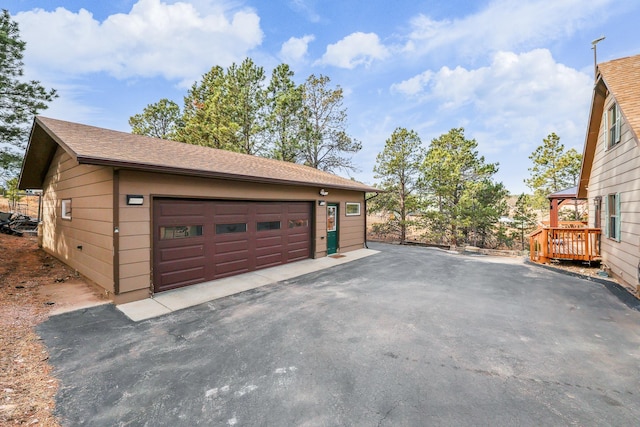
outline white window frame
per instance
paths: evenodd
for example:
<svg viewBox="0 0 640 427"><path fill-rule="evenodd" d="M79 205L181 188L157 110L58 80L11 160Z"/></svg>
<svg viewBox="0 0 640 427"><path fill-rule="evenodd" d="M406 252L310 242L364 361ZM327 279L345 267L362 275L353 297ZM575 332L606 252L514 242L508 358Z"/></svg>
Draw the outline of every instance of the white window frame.
<svg viewBox="0 0 640 427"><path fill-rule="evenodd" d="M345 211L345 215L348 216L360 216L361 214L361 203L359 202L346 202ZM357 206L357 212L353 213L349 213L349 208L354 206Z"/></svg>
<svg viewBox="0 0 640 427"><path fill-rule="evenodd" d="M605 226L605 236L618 242L621 242L621 218L620 197L620 193L612 193L607 196L605 200L605 215L606 219Z"/></svg>
<svg viewBox="0 0 640 427"><path fill-rule="evenodd" d="M621 140L621 114L617 103L614 103L606 112L604 116L605 140L607 150L608 149L612 148L619 144Z"/></svg>
<svg viewBox="0 0 640 427"><path fill-rule="evenodd" d="M61 218L65 220L71 220L72 218L72 199L62 199L61 204Z"/></svg>

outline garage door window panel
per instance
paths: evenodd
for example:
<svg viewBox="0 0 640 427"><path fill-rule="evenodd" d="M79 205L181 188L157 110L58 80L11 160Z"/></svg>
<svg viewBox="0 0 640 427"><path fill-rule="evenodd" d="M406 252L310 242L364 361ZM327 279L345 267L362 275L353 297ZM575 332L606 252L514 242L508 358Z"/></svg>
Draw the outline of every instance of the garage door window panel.
<svg viewBox="0 0 640 427"><path fill-rule="evenodd" d="M180 239L185 238L203 236L203 225L181 225L179 226L172 226L160 227L160 240Z"/></svg>
<svg viewBox="0 0 640 427"><path fill-rule="evenodd" d="M288 226L290 229L293 228L308 227L308 223L309 223L308 219L290 219L288 222Z"/></svg>
<svg viewBox="0 0 640 427"><path fill-rule="evenodd" d="M241 233L245 233L247 230L247 223L232 223L230 224L216 224L216 234L224 234Z"/></svg>
<svg viewBox="0 0 640 427"><path fill-rule="evenodd" d="M280 230L281 226L281 222L279 221L266 221L264 222L257 222L257 231L259 232L263 231Z"/></svg>

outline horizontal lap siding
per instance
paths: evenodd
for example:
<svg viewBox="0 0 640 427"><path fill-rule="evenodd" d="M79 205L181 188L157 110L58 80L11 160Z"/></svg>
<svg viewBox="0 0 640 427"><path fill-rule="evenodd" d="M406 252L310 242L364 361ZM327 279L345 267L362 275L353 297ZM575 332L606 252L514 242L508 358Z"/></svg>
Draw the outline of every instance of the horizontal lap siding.
<svg viewBox="0 0 640 427"><path fill-rule="evenodd" d="M151 277L152 256L151 239L151 197L201 198L223 200L232 199L252 201L302 201L313 202L315 211L315 234L313 244L315 251L311 254L314 258L326 256L326 206L318 206L318 200L324 200L328 203L340 203L340 218L344 225L344 238L340 237L341 251L345 252L349 250L362 248L364 244L364 207L362 191L330 190L330 195L324 198L318 194L320 187L303 187L262 184L169 175L121 170L119 187L120 223L120 293L149 289ZM345 217L345 202L361 202L361 215L356 217ZM143 195L145 203L141 206L126 206L126 194ZM136 255L129 258L129 253Z"/></svg>
<svg viewBox="0 0 640 427"><path fill-rule="evenodd" d="M113 292L113 204L111 195L113 187L112 172L110 168L77 164L69 155L59 148L54 157L44 181L43 206L43 248L88 278L109 291ZM63 199L72 199L72 220L61 219L61 205Z"/></svg>
<svg viewBox="0 0 640 427"><path fill-rule="evenodd" d="M361 249L364 245L364 232L365 210L362 193L361 194L350 196L353 197L341 202L340 207L340 216L341 224L339 224L339 243L340 251L343 252L354 249ZM360 203L360 215L346 215L346 202L356 203Z"/></svg>
<svg viewBox="0 0 640 427"><path fill-rule="evenodd" d="M602 212L601 221L602 231L601 250L603 261L617 277L633 287L637 284L637 272L640 254L640 150L638 143L628 125L623 119L621 129L621 141L611 149L606 149L604 138L604 120L601 125L588 188L590 225L595 224L593 200L598 196L602 197ZM605 236L605 225L607 220L606 201L607 195L619 193L621 202L621 238L618 242ZM605 114L612 105L613 99L609 97L605 104Z"/></svg>

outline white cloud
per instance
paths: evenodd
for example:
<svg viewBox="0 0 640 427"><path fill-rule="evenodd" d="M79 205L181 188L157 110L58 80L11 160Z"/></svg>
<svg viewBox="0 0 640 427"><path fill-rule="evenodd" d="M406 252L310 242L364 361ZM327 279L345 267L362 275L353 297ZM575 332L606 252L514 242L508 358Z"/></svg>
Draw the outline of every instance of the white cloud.
<svg viewBox="0 0 640 427"><path fill-rule="evenodd" d="M351 34L334 44L328 45L325 53L318 63L328 65L349 69L353 69L360 65L368 66L373 60L381 60L389 57L389 51L384 45L380 43L379 37L373 33L367 33L357 32Z"/></svg>
<svg viewBox="0 0 640 427"><path fill-rule="evenodd" d="M316 38L312 35L306 35L300 38L292 37L283 44L280 51L279 56L284 62L291 62L295 63L300 61L304 59L308 52L308 44Z"/></svg>
<svg viewBox="0 0 640 427"><path fill-rule="evenodd" d="M587 2L580 0L566 0L560 1L536 0L525 1L513 0L495 0L478 13L459 19L437 21L428 16L422 14L415 17L410 21L410 30L404 50L412 54L430 52L437 49L445 49L455 46L456 55L475 57L500 50L515 50L519 48L532 48L544 42L561 39L574 33L578 28L592 26L603 19L614 0L595 0Z"/></svg>
<svg viewBox="0 0 640 427"><path fill-rule="evenodd" d="M203 13L192 4L181 2L170 4L157 0L139 0L128 14L113 14L102 22L97 21L90 12L83 9L76 13L60 7L50 12L39 9L19 13L14 17L20 26L21 36L28 44L26 63L30 67L48 71L53 74L79 75L89 73L103 72L118 78L145 77L161 76L168 79L182 80L189 84L214 65L228 65L242 60L250 50L261 44L263 36L258 15L250 9L236 10L227 9L221 1L211 2Z"/></svg>
<svg viewBox="0 0 640 427"><path fill-rule="evenodd" d="M321 16L316 10L315 0L290 0L290 5L292 9L301 14L305 16L305 18L311 22L317 23L321 21Z"/></svg>
<svg viewBox="0 0 640 427"><path fill-rule="evenodd" d="M467 120L482 147L484 152L497 152L507 146L522 151L530 151L541 142L542 138L553 131L561 136L567 147L575 147L580 151L583 142L593 81L591 76L556 62L547 49L537 49L525 53L497 52L489 66L472 69L443 67L435 72L430 70L392 86L392 91L417 99L443 122L449 123L449 127L457 126Z"/></svg>
<svg viewBox="0 0 640 427"><path fill-rule="evenodd" d="M392 84L391 88L392 92L398 92L410 96L416 95L422 92L424 88L429 82L433 76L434 73L430 70L424 72L399 83Z"/></svg>

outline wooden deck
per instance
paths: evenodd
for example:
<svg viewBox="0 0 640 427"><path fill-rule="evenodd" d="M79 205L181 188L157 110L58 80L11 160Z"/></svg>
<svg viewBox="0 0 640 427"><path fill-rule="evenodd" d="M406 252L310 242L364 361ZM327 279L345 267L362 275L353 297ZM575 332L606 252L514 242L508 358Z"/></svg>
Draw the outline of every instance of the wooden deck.
<svg viewBox="0 0 640 427"><path fill-rule="evenodd" d="M559 227L540 227L530 235L530 260L536 262L545 263L555 259L561 260L596 261L600 260L600 242L601 230L598 228L587 228L581 223L566 223Z"/></svg>

